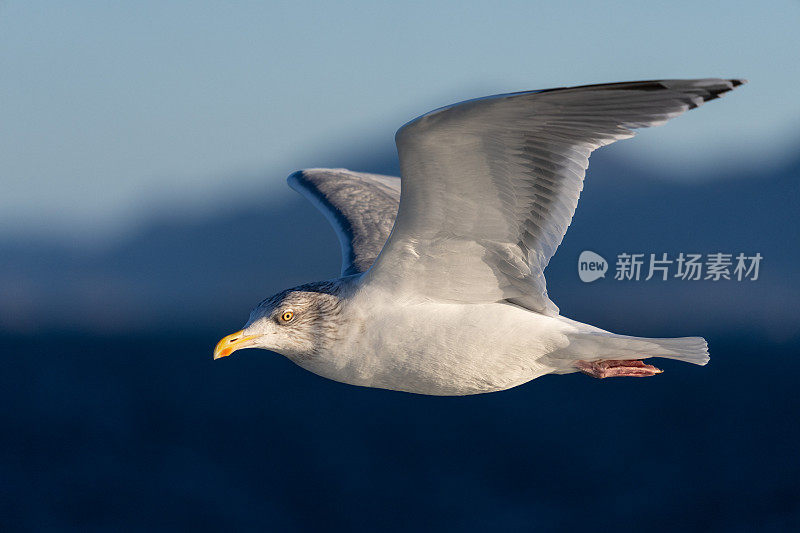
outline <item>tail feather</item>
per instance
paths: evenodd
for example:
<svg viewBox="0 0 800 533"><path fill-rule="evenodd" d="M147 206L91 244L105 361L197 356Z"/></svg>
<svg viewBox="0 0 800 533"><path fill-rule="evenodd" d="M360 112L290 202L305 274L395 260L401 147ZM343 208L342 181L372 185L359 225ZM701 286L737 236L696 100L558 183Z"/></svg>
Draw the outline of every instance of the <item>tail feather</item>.
<svg viewBox="0 0 800 533"><path fill-rule="evenodd" d="M604 332L592 332L590 333L574 333L569 335L571 345L550 355L555 360L565 361L564 359L589 361L610 360L636 360L657 357L677 360L699 365L706 365L710 359L706 340L700 337L662 338L648 338L627 336Z"/></svg>

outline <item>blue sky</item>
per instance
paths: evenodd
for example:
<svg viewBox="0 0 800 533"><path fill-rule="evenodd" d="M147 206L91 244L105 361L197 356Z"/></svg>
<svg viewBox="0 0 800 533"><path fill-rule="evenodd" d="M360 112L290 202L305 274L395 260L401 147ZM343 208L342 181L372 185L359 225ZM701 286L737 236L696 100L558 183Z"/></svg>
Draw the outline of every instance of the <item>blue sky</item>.
<svg viewBox="0 0 800 533"><path fill-rule="evenodd" d="M247 194L284 195L284 176L296 168L317 166L332 154L360 153L366 146L391 144L395 128L418 114L458 100L501 92L566 85L664 77L746 76L751 83L723 100L614 148L619 155L663 166L678 179L708 169L777 164L796 152L800 114L799 2L673 2L657 5L641 2L462 2L271 2L0 2L0 236L50 234L59 240L114 235L159 210L235 209L236 201Z"/></svg>

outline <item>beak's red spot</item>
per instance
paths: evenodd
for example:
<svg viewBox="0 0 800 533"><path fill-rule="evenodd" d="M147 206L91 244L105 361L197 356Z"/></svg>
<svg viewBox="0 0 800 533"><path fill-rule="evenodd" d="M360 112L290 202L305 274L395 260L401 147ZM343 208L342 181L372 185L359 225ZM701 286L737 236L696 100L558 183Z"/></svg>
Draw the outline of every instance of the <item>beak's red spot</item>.
<svg viewBox="0 0 800 533"><path fill-rule="evenodd" d="M219 353L220 357L225 357L229 356L232 352L233 351L229 348L225 348Z"/></svg>

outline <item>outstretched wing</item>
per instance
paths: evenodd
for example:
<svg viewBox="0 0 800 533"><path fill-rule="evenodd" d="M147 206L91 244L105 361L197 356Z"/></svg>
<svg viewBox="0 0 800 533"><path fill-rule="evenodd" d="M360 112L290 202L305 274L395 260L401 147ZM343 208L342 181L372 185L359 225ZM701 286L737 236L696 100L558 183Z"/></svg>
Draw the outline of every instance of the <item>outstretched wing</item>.
<svg viewBox="0 0 800 533"><path fill-rule="evenodd" d="M585 86L500 95L460 103L428 113L401 127L396 136L403 181L401 201L393 233L368 275L370 282L382 284L392 291L444 300L470 302L510 300L529 309L549 314L558 312L548 297L543 271L561 241L574 214L591 152L601 146L633 136L632 129L659 125L740 85L744 80L705 79L648 81Z"/></svg>
<svg viewBox="0 0 800 533"><path fill-rule="evenodd" d="M356 274L368 270L380 252L389 236L394 223L400 199L400 179L395 177L355 172L343 169L308 169L293 173L287 180L290 186L312 202L325 216L334 228L338 236L342 252L342 275Z"/></svg>

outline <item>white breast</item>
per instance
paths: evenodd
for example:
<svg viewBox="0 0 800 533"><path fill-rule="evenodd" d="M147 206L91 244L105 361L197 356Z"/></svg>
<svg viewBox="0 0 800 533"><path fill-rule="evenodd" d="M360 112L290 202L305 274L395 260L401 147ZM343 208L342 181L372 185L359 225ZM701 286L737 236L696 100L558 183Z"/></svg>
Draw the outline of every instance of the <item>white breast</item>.
<svg viewBox="0 0 800 533"><path fill-rule="evenodd" d="M307 369L331 379L352 384L434 395L460 395L496 391L513 387L555 370L539 361L544 355L570 344L564 332L570 329L564 322L507 304L467 304L432 302L397 302L374 293L357 295L347 307L352 313L341 339L318 361L297 362Z"/></svg>

